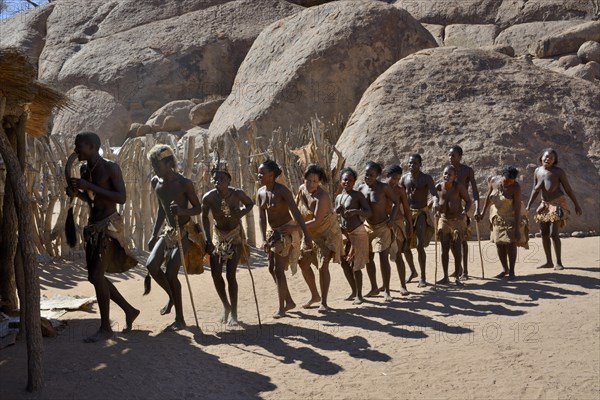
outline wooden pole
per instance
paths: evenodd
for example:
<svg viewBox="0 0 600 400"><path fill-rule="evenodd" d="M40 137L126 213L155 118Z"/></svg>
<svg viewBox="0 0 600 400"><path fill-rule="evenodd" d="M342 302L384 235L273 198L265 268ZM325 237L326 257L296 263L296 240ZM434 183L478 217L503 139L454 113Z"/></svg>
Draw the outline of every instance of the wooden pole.
<svg viewBox="0 0 600 400"><path fill-rule="evenodd" d="M41 389L43 382L43 375L42 354L43 353L40 313L40 294L39 279L35 257L35 247L31 235L32 218L28 195L26 189L26 182L17 157L2 126L0 124L0 154L5 162L7 173L7 181L10 180L15 198L19 231L19 244L22 250L25 284L25 319L28 362L28 376L27 391L33 391ZM6 104L6 100L3 96L0 100L0 122L3 118Z"/></svg>

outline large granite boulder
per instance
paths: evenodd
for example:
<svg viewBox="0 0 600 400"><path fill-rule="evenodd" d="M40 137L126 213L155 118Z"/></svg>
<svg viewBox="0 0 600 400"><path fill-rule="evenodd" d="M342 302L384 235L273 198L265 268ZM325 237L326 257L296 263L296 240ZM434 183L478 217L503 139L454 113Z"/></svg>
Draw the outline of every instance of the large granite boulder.
<svg viewBox="0 0 600 400"><path fill-rule="evenodd" d="M240 68L232 92L217 112L209 130L211 141L217 141L234 125L243 136L251 122L255 122L259 135L268 138L274 130L280 127L285 131L303 126L316 115L323 120L327 121L339 116L347 117L354 109L365 89L383 72L396 61L418 50L438 46L431 34L404 10L376 1L341 1L310 8L270 25L259 35Z"/></svg>
<svg viewBox="0 0 600 400"><path fill-rule="evenodd" d="M126 138L130 129L131 122L128 111L109 93L99 90L94 90L81 85L71 89L66 93L70 101L70 108L60 110L54 120L51 133L71 137L82 131L94 131L104 140L109 138L111 145L120 145Z"/></svg>
<svg viewBox="0 0 600 400"><path fill-rule="evenodd" d="M346 165L362 170L366 162L371 159L385 164L399 162L405 167L409 153L417 152L423 155L424 169L438 180L447 161L447 149L454 144L460 144L465 152L464 161L475 168L479 185L485 193L485 179L507 164L515 165L521 172L520 178L525 198L529 195L532 185L532 174L537 162L538 153L547 146L558 150L561 166L568 171L571 183L585 212L584 217L573 217L570 229L597 229L600 221L597 212L597 183L600 176L600 139L597 132L600 121L600 86L539 68L523 60L508 57L493 51L442 47L420 51L397 62L378 78L366 91L336 145L346 159Z"/></svg>
<svg viewBox="0 0 600 400"><path fill-rule="evenodd" d="M256 1L252 0L150 0L141 2L136 0L62 0L0 21L0 46L17 46L34 58L39 57L39 79L65 91L83 85L93 92L104 91L128 111L131 122L144 123L154 111L173 100L184 99L197 99L201 101L229 95L237 71L253 42L263 28L280 19L294 14L305 8L283 0Z"/></svg>
<svg viewBox="0 0 600 400"><path fill-rule="evenodd" d="M543 21L526 23L514 25L502 31L495 39L495 44L500 45L508 45L514 48L516 55L521 55L528 54L528 47L547 36L566 30L584 22L580 20L571 20L569 21Z"/></svg>

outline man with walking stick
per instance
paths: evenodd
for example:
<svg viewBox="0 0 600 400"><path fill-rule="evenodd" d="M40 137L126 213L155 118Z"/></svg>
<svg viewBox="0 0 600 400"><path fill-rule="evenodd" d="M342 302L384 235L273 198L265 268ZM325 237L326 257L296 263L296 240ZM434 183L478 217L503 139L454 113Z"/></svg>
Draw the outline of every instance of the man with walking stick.
<svg viewBox="0 0 600 400"><path fill-rule="evenodd" d="M164 330L168 331L176 331L182 329L186 326L183 315L181 285L178 279L179 267L186 261L181 257L186 258L191 245L196 245L204 250L205 242L201 232L190 217L201 213L201 205L192 182L177 172L175 156L172 148L167 145L156 145L150 151L148 156L156 176L151 180L159 203L157 219L154 226L153 233L148 245L151 252L146 265L150 274L169 296L169 303L160 311L161 315L168 314L175 305L175 321ZM164 260L166 264L166 274L160 267ZM167 225L161 235L159 233L166 219ZM193 297L190 289L190 295L193 307ZM194 314L197 322L196 312L194 308Z"/></svg>
<svg viewBox="0 0 600 400"><path fill-rule="evenodd" d="M456 174L455 180L464 186L468 190L471 186L473 202L475 207L473 215L477 215L479 211L479 194L474 174L474 170L470 167L462 163L463 150L459 145L454 145L449 149L448 158L451 165L455 168ZM467 227L467 231L462 243L462 265L463 271L461 277L455 276L463 280L468 280L468 243L467 241L470 236L471 220L467 215L466 219ZM483 261L482 257L478 221L475 220L476 228L478 236L479 252L482 265L482 276L483 274Z"/></svg>
<svg viewBox="0 0 600 400"><path fill-rule="evenodd" d="M237 311L238 295L238 285L236 279L236 272L238 263L248 263L249 249L241 223L241 219L252 210L254 203L243 190L230 187L231 177L225 164L218 160L211 171L212 179L215 188L204 195L202 199L202 219L203 227L207 241L206 250L210 256L211 274L218 294L224 308L221 322L230 326L239 326ZM208 213L212 213L214 223L215 243L213 244ZM222 273L222 265L226 264L226 274L228 286L229 299L228 300Z"/></svg>

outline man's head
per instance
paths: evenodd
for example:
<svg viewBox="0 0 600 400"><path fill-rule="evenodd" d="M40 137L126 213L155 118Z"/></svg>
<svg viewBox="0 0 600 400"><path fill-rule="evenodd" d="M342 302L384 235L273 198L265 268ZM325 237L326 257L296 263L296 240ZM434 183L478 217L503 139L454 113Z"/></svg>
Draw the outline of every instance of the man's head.
<svg viewBox="0 0 600 400"><path fill-rule="evenodd" d="M462 159L463 151L461 147L457 145L453 145L449 150L448 154L449 162L453 165L458 165Z"/></svg>
<svg viewBox="0 0 600 400"><path fill-rule="evenodd" d="M101 141L99 137L96 133L90 132L82 132L77 134L75 138L75 148L74 150L77 154L80 161L87 160L96 155L98 155L101 145Z"/></svg>
<svg viewBox="0 0 600 400"><path fill-rule="evenodd" d="M517 177L519 172L514 166L507 166L503 168L502 173L503 182L504 186L509 186L515 183Z"/></svg>
<svg viewBox="0 0 600 400"><path fill-rule="evenodd" d="M416 154L411 154L409 157L408 163L411 173L419 172L421 168L422 164L422 158L420 154L414 153Z"/></svg>
<svg viewBox="0 0 600 400"><path fill-rule="evenodd" d="M150 161L152 166L155 173L158 177L163 178L171 171L176 171L176 161L173 149L169 146L164 144L158 144L153 147L149 152L147 157Z"/></svg>
<svg viewBox="0 0 600 400"><path fill-rule="evenodd" d="M366 165L365 174L365 179L364 177L365 183L369 186L370 186L374 185L377 181L378 176L382 173L382 169L381 165L377 163L372 161L368 161Z"/></svg>
<svg viewBox="0 0 600 400"><path fill-rule="evenodd" d="M388 184L393 187L397 186L399 182L403 172L402 167L396 164L394 164L386 167L383 171L384 175L388 178Z"/></svg>
<svg viewBox="0 0 600 400"><path fill-rule="evenodd" d="M266 159L259 167L257 176L259 183L263 186L274 182L277 177L281 175L282 171L278 164L274 160Z"/></svg>

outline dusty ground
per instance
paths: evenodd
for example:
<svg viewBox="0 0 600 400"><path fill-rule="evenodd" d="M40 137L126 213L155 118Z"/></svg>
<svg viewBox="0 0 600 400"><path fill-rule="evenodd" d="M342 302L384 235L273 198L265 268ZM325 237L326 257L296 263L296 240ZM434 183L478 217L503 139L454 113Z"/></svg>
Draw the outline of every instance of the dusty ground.
<svg viewBox="0 0 600 400"><path fill-rule="evenodd" d="M3 399L105 399L256 398L279 399L311 398L386 399L394 398L509 399L600 399L600 237L563 240L565 271L536 270L543 258L539 239L532 240L530 251L519 250L518 282L472 279L461 289L444 287L420 289L409 283L410 296L385 304L380 296L358 307L342 300L350 292L339 266L332 264L331 313L323 315L314 310L295 309L287 319L275 320L270 316L276 309L276 289L261 259L254 270L263 325L259 330L248 271L239 270L241 320L247 324L246 330L230 331L218 323L221 308L209 272L191 278L202 333L195 326L187 289L183 302L189 330L178 333L160 333L173 317L158 314L167 297L155 283L151 294L142 298L143 269L139 266L126 276L111 278L134 306L143 310L132 333L116 335L115 339L101 344L84 344L81 339L98 329L98 313L72 312L62 317L68 322L57 338L45 339L45 389L39 394L24 393L26 378L26 350L23 342L0 351L0 386ZM42 294L94 295L81 262L55 260L42 267ZM493 245L483 242L487 278L500 271ZM296 303L307 299L307 289L300 274L288 279ZM471 242L471 274L482 274L475 242ZM111 310L116 329L123 326L124 315L114 303ZM434 250L428 247L428 280L433 282ZM398 275L393 271L392 290L399 287Z"/></svg>

